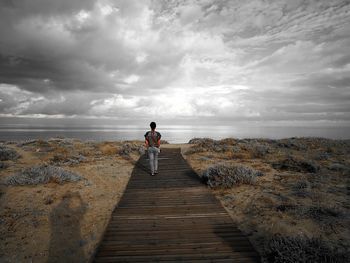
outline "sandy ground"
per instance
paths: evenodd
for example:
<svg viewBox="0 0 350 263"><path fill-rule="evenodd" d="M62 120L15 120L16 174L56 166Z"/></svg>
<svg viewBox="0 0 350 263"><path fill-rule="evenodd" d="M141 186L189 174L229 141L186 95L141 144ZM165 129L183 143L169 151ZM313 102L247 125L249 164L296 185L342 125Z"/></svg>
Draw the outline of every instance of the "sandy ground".
<svg viewBox="0 0 350 263"><path fill-rule="evenodd" d="M139 158L138 149L143 142L82 142L75 140L64 139L49 141L36 141L23 145L13 142L3 143L16 151L22 156L16 160L5 161L7 168L0 169L0 182L25 168L44 163L56 165L79 174L84 178L80 181L61 184L54 182L45 184L18 186L0 184L0 262L89 262L93 255L103 235L111 214L121 197L132 172L135 161ZM248 166L264 172L255 185L239 185L226 189L211 189L227 210L242 231L246 233L259 252L264 254L264 243L266 238L274 234L281 234L285 236L302 235L309 237L320 237L332 242L337 247L350 247L349 220L349 172L322 169L316 174L275 170L270 163L285 154L277 151L257 159L248 149L236 154L206 150L190 152L195 145L185 144L163 144L163 148L180 148L183 155L199 176L211 165L224 161ZM291 207L298 208L319 207L321 211L341 210L341 216L334 217L321 214L319 219L302 216L293 210L287 210ZM335 154L330 160L318 162L323 168L335 161L349 164L348 155ZM296 195L293 187L300 181L306 181L309 185L306 195ZM292 154L299 154L291 150Z"/></svg>
<svg viewBox="0 0 350 263"><path fill-rule="evenodd" d="M85 145L77 141L71 144L51 149L45 149L38 142L25 147L9 146L17 151L22 157L15 161L8 161L8 168L0 170L0 180L27 167L31 167L37 164L48 163L57 152L64 152L66 157L73 154L71 151L65 152L64 149L73 149L85 154L86 160L77 164L59 165L67 170L75 172L85 178L78 182L71 182L60 184L53 182L37 185L13 186L0 185L0 262L89 262L99 242L108 223L111 213L122 195L132 171L134 162L138 157L137 153L126 156L121 156L116 153L119 143L94 143Z"/></svg>

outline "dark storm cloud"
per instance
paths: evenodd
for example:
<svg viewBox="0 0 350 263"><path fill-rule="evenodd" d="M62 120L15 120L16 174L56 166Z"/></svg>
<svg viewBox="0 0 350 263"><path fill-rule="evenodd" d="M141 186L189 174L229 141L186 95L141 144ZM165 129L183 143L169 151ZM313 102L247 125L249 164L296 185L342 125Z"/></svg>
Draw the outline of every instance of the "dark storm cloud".
<svg viewBox="0 0 350 263"><path fill-rule="evenodd" d="M58 1L36 0L23 0L19 1L13 0L6 0L1 2L1 9L6 13L11 13L10 19L13 20L29 16L37 16L37 15L45 17L56 16L68 16L73 14L78 11L83 10L89 10L93 9L96 0L62 0Z"/></svg>
<svg viewBox="0 0 350 263"><path fill-rule="evenodd" d="M222 121L237 120L349 120L350 58L347 53L350 42L350 2L345 0L245 1L194 0L188 1L66 0L62 1L32 0L14 1L9 0L0 2L0 114L8 116L94 116L142 119L145 112L155 117L166 117Z"/></svg>

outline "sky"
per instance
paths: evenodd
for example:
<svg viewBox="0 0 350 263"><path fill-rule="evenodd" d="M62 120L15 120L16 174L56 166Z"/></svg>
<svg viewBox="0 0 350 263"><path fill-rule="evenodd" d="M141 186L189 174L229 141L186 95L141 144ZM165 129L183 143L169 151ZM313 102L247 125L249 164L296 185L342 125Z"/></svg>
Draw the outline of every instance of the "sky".
<svg viewBox="0 0 350 263"><path fill-rule="evenodd" d="M45 120L49 119L100 120L128 123L134 123L151 120L177 124L227 124L245 121L286 124L291 123L341 125L350 125L350 0L344 0L211 0L193 1L111 0L1 0L0 10L0 118L21 122L25 118Z"/></svg>

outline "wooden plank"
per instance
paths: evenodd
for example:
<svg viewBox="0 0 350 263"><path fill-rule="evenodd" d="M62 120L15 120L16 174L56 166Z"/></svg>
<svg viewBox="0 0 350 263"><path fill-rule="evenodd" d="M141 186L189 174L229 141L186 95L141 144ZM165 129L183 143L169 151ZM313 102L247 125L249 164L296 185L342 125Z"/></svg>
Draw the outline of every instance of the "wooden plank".
<svg viewBox="0 0 350 263"><path fill-rule="evenodd" d="M251 253L243 253L239 254L225 253L210 253L203 255L199 254L185 255L172 254L153 256L155 255L147 256L148 255L142 256L123 256L115 257L111 256L99 257L95 262L101 263L114 262L166 262L170 261L181 262L191 262L201 260L209 260L209 262L215 262L222 259L231 260L231 262L259 262L259 258L255 255L257 254L253 252Z"/></svg>
<svg viewBox="0 0 350 263"><path fill-rule="evenodd" d="M108 226L94 259L95 262L210 262L259 262L259 256L249 241L233 223L231 218L221 204L200 181L198 177L182 157L179 149L164 149L161 154L164 159L160 160L159 169L160 173L153 177L148 174L148 161L142 156L135 166L125 192L118 205L113 212Z"/></svg>

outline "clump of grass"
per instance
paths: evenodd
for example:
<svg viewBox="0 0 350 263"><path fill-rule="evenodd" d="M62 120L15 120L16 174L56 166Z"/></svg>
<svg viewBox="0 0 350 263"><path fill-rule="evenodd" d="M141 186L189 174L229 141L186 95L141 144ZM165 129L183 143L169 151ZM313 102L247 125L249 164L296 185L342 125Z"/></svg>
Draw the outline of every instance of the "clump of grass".
<svg viewBox="0 0 350 263"><path fill-rule="evenodd" d="M319 224L320 225L326 225L330 226L335 225L339 223L338 219L342 218L345 214L343 210L337 207L327 206L326 206L319 204L314 204L316 205L308 206L300 206L296 208L295 213L300 217L309 218L313 220Z"/></svg>
<svg viewBox="0 0 350 263"><path fill-rule="evenodd" d="M69 156L61 154L56 154L50 159L50 163L56 165L68 165L81 164L79 163L84 162L88 159L86 157L80 154L73 156Z"/></svg>
<svg viewBox="0 0 350 263"><path fill-rule="evenodd" d="M15 150L5 146L6 145L0 145L0 161L15 160L19 158L20 156Z"/></svg>
<svg viewBox="0 0 350 263"><path fill-rule="evenodd" d="M252 157L257 158L262 158L266 156L268 154L272 152L270 147L268 145L262 144L256 143L258 144L253 145L250 150L252 155Z"/></svg>
<svg viewBox="0 0 350 263"><path fill-rule="evenodd" d="M117 145L105 144L99 147L100 150L103 155L113 155L117 154L118 150L116 146Z"/></svg>
<svg viewBox="0 0 350 263"><path fill-rule="evenodd" d="M286 170L299 172L303 172L316 173L318 172L320 168L319 167L315 162L301 158L297 158L293 156L289 156L284 159L273 163L272 164L273 168L280 170Z"/></svg>
<svg viewBox="0 0 350 263"><path fill-rule="evenodd" d="M264 256L268 262L277 263L292 263L307 262L330 263L338 263L349 262L349 254L345 252L338 250L334 248L329 244L320 239L316 238L309 238L300 236L290 237L275 235L266 241L264 248Z"/></svg>
<svg viewBox="0 0 350 263"><path fill-rule="evenodd" d="M300 180L302 181L297 181L292 187L293 194L300 197L306 197L310 195L309 191L311 187L310 183L309 182L305 180Z"/></svg>
<svg viewBox="0 0 350 263"><path fill-rule="evenodd" d="M228 164L224 163L220 163L213 166L210 166L204 173L202 178L210 187L215 188L219 187L222 188L229 188L235 185L242 184L253 184L256 182L256 178L263 175L263 173L255 170L249 167L238 165Z"/></svg>
<svg viewBox="0 0 350 263"><path fill-rule="evenodd" d="M51 182L62 184L65 182L75 182L81 180L82 178L81 176L75 173L65 170L61 167L46 165L39 165L29 168L25 169L20 172L6 178L4 183L7 185L32 185L45 184Z"/></svg>

